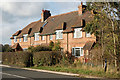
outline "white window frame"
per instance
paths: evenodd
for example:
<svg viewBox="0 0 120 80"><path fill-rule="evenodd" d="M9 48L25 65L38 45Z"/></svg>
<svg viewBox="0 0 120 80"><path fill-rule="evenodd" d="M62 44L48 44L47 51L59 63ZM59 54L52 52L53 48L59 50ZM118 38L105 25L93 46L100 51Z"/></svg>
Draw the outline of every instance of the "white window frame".
<svg viewBox="0 0 120 80"><path fill-rule="evenodd" d="M49 40L52 40L53 39L53 35L49 35Z"/></svg>
<svg viewBox="0 0 120 80"><path fill-rule="evenodd" d="M45 40L44 36L41 36L41 40Z"/></svg>
<svg viewBox="0 0 120 80"><path fill-rule="evenodd" d="M86 32L86 37L91 37L91 34Z"/></svg>
<svg viewBox="0 0 120 80"><path fill-rule="evenodd" d="M23 48L23 51L27 51L29 49L27 48Z"/></svg>
<svg viewBox="0 0 120 80"><path fill-rule="evenodd" d="M21 42L21 38L19 38L19 42Z"/></svg>
<svg viewBox="0 0 120 80"><path fill-rule="evenodd" d="M28 34L24 34L23 37L23 42L27 42L28 40Z"/></svg>
<svg viewBox="0 0 120 80"><path fill-rule="evenodd" d="M34 39L35 41L39 41L39 34L41 33L34 33Z"/></svg>
<svg viewBox="0 0 120 80"><path fill-rule="evenodd" d="M14 36L14 43L18 42L17 41L17 38L16 37L18 36Z"/></svg>
<svg viewBox="0 0 120 80"><path fill-rule="evenodd" d="M81 38L82 37L82 33L81 29L83 28L75 28L74 31L74 38Z"/></svg>
<svg viewBox="0 0 120 80"><path fill-rule="evenodd" d="M63 39L63 34L62 31L64 30L56 30L56 39Z"/></svg>
<svg viewBox="0 0 120 80"><path fill-rule="evenodd" d="M83 47L72 47L72 55L76 57L84 56L83 55ZM80 50L80 56L76 56L76 50ZM81 50L82 50L82 51L81 52Z"/></svg>

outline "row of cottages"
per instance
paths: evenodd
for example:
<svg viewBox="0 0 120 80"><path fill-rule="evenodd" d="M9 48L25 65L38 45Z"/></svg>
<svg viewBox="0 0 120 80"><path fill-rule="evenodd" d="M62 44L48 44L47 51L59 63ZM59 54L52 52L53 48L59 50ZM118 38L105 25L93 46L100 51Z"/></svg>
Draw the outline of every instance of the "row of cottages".
<svg viewBox="0 0 120 80"><path fill-rule="evenodd" d="M67 51L74 56L80 58L80 57L82 58L85 54L85 52L88 56L88 53L92 46L95 41L96 43L96 37L92 34L86 33L83 28L84 28L86 23L90 22L93 18L94 14L90 11L86 11L86 6L81 3L82 4L78 6L78 10L77 11L73 11L71 12L58 15L52 16L51 15L50 11L46 10L42 10L41 17L41 19L37 21L31 23L21 30L18 31L14 34L13 34L11 38L10 38L12 42L12 46L13 46L18 43L19 43L19 47L20 45L23 49L27 49L30 46L34 46L44 44L48 45L50 41L53 41L54 43L59 40L61 44L60 45L63 51Z"/></svg>

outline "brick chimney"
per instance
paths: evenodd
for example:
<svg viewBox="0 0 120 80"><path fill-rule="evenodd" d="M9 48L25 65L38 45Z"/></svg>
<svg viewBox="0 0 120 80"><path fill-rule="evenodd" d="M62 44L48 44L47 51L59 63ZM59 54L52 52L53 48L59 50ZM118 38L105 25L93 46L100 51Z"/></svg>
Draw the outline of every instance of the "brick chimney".
<svg viewBox="0 0 120 80"><path fill-rule="evenodd" d="M49 10L42 10L41 17L41 22L44 22L50 15L51 17L51 14Z"/></svg>
<svg viewBox="0 0 120 80"><path fill-rule="evenodd" d="M81 5L78 6L78 15L82 15L83 11L83 3L81 1Z"/></svg>

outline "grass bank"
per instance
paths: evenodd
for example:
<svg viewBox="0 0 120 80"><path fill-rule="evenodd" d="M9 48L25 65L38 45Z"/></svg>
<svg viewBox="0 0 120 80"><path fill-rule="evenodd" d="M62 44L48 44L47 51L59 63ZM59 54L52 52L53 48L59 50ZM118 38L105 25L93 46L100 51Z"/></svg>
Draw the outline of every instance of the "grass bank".
<svg viewBox="0 0 120 80"><path fill-rule="evenodd" d="M32 67L30 68L36 69L47 70L61 72L74 73L75 73L87 76L89 75L90 76L98 77L111 78L120 78L120 74L116 73L107 72L105 73L103 69L99 70L97 69L99 68L94 68L94 69L90 67L89 68L89 69L85 67L84 68L82 67L68 67L54 66L42 66L38 67Z"/></svg>

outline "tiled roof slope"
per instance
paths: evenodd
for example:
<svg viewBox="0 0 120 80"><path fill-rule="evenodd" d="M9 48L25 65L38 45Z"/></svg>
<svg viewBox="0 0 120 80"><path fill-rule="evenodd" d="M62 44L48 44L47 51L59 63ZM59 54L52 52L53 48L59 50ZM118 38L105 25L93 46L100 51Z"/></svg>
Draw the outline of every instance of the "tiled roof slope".
<svg viewBox="0 0 120 80"><path fill-rule="evenodd" d="M22 31L18 36L18 37L22 37L24 33L25 34L28 34L29 29L32 28L33 30L34 26L35 25L41 20L34 22L33 22L28 25L24 28L23 27Z"/></svg>
<svg viewBox="0 0 120 80"><path fill-rule="evenodd" d="M25 34L28 34L28 37L29 36L33 36L35 32L39 32L41 27L47 22L47 23L43 28L42 33L41 31L40 35L52 34L56 32L54 31L57 29L62 29L62 23L65 22L66 22L66 29L62 32L71 32L73 30L72 27L82 27L81 24L82 24L81 21L82 19L85 20L85 23L90 22L93 17L92 18L92 13L89 11L86 12L81 15L78 15L78 11L74 11L72 12L66 13L58 15L52 16L49 17L45 22L41 22L41 20L39 20L35 22L33 22L24 28L23 27L22 31L18 36L18 37L22 37L24 33ZM32 29L32 30L30 34L29 35L28 32L31 27Z"/></svg>
<svg viewBox="0 0 120 80"><path fill-rule="evenodd" d="M90 50L93 46L95 42L93 41L89 41L87 42L86 42L85 46L82 48L85 50Z"/></svg>

